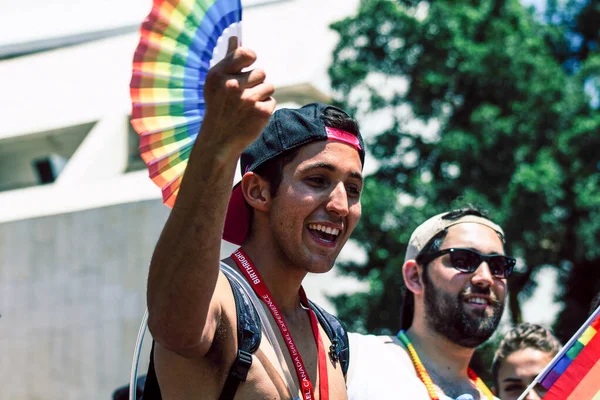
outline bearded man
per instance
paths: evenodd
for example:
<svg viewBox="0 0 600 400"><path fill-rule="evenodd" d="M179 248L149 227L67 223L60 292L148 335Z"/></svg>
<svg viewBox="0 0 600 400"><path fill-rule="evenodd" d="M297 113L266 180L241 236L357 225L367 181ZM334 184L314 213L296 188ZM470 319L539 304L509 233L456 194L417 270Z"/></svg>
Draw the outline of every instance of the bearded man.
<svg viewBox="0 0 600 400"><path fill-rule="evenodd" d="M419 226L411 235L402 270L406 288L401 324L402 328L396 337L350 335L351 362L348 374L348 396L352 400L395 397L415 399L494 399L492 393L468 366L475 349L492 335L500 322L507 292L507 278L513 270L515 259L504 254L504 234L501 228L474 208L464 208L434 216ZM380 367L373 368L374 363Z"/></svg>

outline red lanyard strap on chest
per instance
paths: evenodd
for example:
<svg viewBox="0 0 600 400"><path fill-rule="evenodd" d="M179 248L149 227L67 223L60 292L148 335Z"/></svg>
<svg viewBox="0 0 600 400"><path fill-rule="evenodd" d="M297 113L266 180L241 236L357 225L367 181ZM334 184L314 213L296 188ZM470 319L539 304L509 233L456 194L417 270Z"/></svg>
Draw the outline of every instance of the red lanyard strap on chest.
<svg viewBox="0 0 600 400"><path fill-rule="evenodd" d="M304 400L310 400L314 399L314 391L313 386L301 356L297 348L289 330L279 309L273 300L269 290L248 256L240 248L233 253L232 257L238 266L240 270L260 299L266 304L274 319L283 337L293 362L301 388L302 395ZM317 347L318 357L319 387L320 400L328 400L329 395L326 353L324 347L322 339L319 332L318 322L315 314L311 308L303 288L301 286L299 294L302 305L306 307L309 314L311 326Z"/></svg>

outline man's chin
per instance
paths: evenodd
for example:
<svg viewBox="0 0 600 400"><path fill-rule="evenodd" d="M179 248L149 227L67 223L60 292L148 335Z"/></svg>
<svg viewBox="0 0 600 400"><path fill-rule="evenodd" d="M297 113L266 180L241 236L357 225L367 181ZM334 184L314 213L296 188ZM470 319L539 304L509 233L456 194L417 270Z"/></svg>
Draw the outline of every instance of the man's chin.
<svg viewBox="0 0 600 400"><path fill-rule="evenodd" d="M492 310L488 309L478 309L476 310L465 310L465 317L470 320L473 325L477 326L481 326L493 324L495 317Z"/></svg>
<svg viewBox="0 0 600 400"><path fill-rule="evenodd" d="M472 347L476 347L485 342L492 336L495 331L497 327L492 321L486 321L484 326L480 324L478 329L474 330L470 336L472 339L473 344Z"/></svg>
<svg viewBox="0 0 600 400"><path fill-rule="evenodd" d="M463 315L467 317L470 321L469 322L474 325L479 326L485 325L486 326L495 325L497 326L500 320L503 310L498 310L492 306L488 306L484 308L476 308L465 306L462 309ZM496 320L498 323L495 324Z"/></svg>
<svg viewBox="0 0 600 400"><path fill-rule="evenodd" d="M329 272L333 269L333 264L325 265L315 265L313 264L308 270L309 273L319 274L323 274Z"/></svg>
<svg viewBox="0 0 600 400"><path fill-rule="evenodd" d="M493 332L482 332L467 334L466 332L464 336L455 337L455 338L448 337L449 340L458 345L465 348L474 349L476 348L485 342L492 336Z"/></svg>
<svg viewBox="0 0 600 400"><path fill-rule="evenodd" d="M497 328L499 320L493 315L479 316L469 312L464 314L461 322L458 323L451 332L446 332L446 337L452 342L462 347L469 348L476 348L490 338Z"/></svg>
<svg viewBox="0 0 600 400"><path fill-rule="evenodd" d="M326 273L332 270L334 266L335 257L325 256L320 256L322 255L317 256L313 254L311 262L309 262L306 268L307 272L312 273L319 274Z"/></svg>

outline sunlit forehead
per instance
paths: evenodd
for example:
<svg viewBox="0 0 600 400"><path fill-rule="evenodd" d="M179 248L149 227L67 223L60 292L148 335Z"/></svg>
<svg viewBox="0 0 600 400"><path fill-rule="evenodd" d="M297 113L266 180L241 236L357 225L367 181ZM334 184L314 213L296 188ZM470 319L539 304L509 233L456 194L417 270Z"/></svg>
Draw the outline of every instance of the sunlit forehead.
<svg viewBox="0 0 600 400"><path fill-rule="evenodd" d="M507 357L501 364L498 373L498 381L507 393L516 390L521 393L527 385L528 386L553 358L553 354L530 348L526 348L514 352ZM522 385L523 389L518 386L514 387L513 385Z"/></svg>
<svg viewBox="0 0 600 400"><path fill-rule="evenodd" d="M502 241L497 232L487 226L481 224L469 222L458 224L448 228L448 232L442 244L441 248L470 248L485 254L504 254L504 246Z"/></svg>
<svg viewBox="0 0 600 400"><path fill-rule="evenodd" d="M351 146L342 142L332 141L320 141L311 143L302 147L296 158L299 162L296 167L296 171L301 174L309 173L314 170L323 169L334 173L338 173L346 175L351 178L363 181L362 170L362 165L358 152Z"/></svg>

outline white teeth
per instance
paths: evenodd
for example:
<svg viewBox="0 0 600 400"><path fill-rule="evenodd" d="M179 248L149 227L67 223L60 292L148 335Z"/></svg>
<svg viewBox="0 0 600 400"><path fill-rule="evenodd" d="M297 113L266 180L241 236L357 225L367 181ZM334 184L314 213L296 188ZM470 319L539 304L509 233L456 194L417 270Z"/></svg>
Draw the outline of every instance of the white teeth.
<svg viewBox="0 0 600 400"><path fill-rule="evenodd" d="M322 225L318 224L309 224L308 227L312 230L316 230L329 234L336 236L339 235L340 231L339 229L335 228L326 227Z"/></svg>
<svg viewBox="0 0 600 400"><path fill-rule="evenodd" d="M488 303L485 299L481 298L474 297L476 298L470 298L468 299L468 303L472 303L477 304L487 305Z"/></svg>

